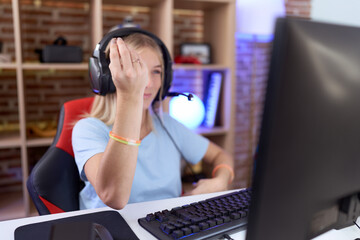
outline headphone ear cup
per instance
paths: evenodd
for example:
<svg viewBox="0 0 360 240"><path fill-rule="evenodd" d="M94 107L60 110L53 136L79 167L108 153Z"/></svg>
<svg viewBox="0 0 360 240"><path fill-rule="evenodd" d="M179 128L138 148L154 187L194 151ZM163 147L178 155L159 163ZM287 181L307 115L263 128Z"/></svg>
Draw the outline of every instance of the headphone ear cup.
<svg viewBox="0 0 360 240"><path fill-rule="evenodd" d="M99 94L101 89L101 79L100 81L101 75L101 71L99 65L98 59L94 57L90 57L89 60L89 75L91 87L94 93L95 93Z"/></svg>
<svg viewBox="0 0 360 240"><path fill-rule="evenodd" d="M113 83L111 73L109 69L105 67L105 71L102 71L100 67L98 59L94 57L90 57L89 62L89 74L91 87L94 93L104 96L108 93L115 92L116 90L115 86Z"/></svg>
<svg viewBox="0 0 360 240"><path fill-rule="evenodd" d="M102 90L99 94L104 96L108 93L112 93L116 92L116 89L112 79L111 71L108 68L102 75Z"/></svg>

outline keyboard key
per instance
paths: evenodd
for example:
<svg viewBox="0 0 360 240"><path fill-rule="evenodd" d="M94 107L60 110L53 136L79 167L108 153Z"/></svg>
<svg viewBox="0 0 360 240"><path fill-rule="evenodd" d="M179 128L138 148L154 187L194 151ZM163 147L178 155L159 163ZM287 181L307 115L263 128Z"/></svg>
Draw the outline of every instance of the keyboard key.
<svg viewBox="0 0 360 240"><path fill-rule="evenodd" d="M230 222L231 220L229 216L224 216L220 217L224 220L224 223Z"/></svg>
<svg viewBox="0 0 360 240"><path fill-rule="evenodd" d="M190 228L186 227L181 229L183 231L184 235L188 235L192 233L192 230Z"/></svg>
<svg viewBox="0 0 360 240"><path fill-rule="evenodd" d="M175 238L179 238L183 236L184 236L184 235L183 231L179 230L176 230L172 232L171 236Z"/></svg>
<svg viewBox="0 0 360 240"><path fill-rule="evenodd" d="M201 222L207 220L207 217L195 217L191 219L191 222L194 224L200 223Z"/></svg>
<svg viewBox="0 0 360 240"><path fill-rule="evenodd" d="M215 215L214 214L208 214L205 216L209 219L211 219L215 218Z"/></svg>
<svg viewBox="0 0 360 240"><path fill-rule="evenodd" d="M177 221L182 224L186 227L187 227L191 225L191 222L189 221L184 220L180 219Z"/></svg>
<svg viewBox="0 0 360 240"><path fill-rule="evenodd" d="M192 221L190 220L196 216L189 213L182 213L177 216L184 220L188 221Z"/></svg>
<svg viewBox="0 0 360 240"><path fill-rule="evenodd" d="M196 204L192 204L190 205L198 209L203 207L202 206L202 205L198 203L194 203Z"/></svg>
<svg viewBox="0 0 360 240"><path fill-rule="evenodd" d="M223 210L219 212L223 215L221 216L228 216L229 215L229 211L225 210Z"/></svg>
<svg viewBox="0 0 360 240"><path fill-rule="evenodd" d="M147 222L155 220L155 215L151 213L152 214L147 214L146 219L146 221L149 221Z"/></svg>
<svg viewBox="0 0 360 240"><path fill-rule="evenodd" d="M156 213L155 214L155 218L161 222L167 221L168 219L168 217L163 214L159 212L158 212Z"/></svg>
<svg viewBox="0 0 360 240"><path fill-rule="evenodd" d="M169 216L171 214L169 210L163 210L162 213L163 214L166 216Z"/></svg>
<svg viewBox="0 0 360 240"><path fill-rule="evenodd" d="M237 213L241 214L241 218L243 218L247 216L247 213L244 211L240 211Z"/></svg>
<svg viewBox="0 0 360 240"><path fill-rule="evenodd" d="M241 218L241 215L238 213L231 213L230 216L230 218L235 220Z"/></svg>
<svg viewBox="0 0 360 240"><path fill-rule="evenodd" d="M217 218L222 216L223 214L219 212L214 212L215 217L217 217Z"/></svg>
<svg viewBox="0 0 360 240"><path fill-rule="evenodd" d="M201 222L200 224L199 222L199 226L201 230L205 230L205 229L209 228L209 224L205 222Z"/></svg>
<svg viewBox="0 0 360 240"><path fill-rule="evenodd" d="M178 229L182 228L185 226L183 224L179 223L175 223L172 225Z"/></svg>
<svg viewBox="0 0 360 240"><path fill-rule="evenodd" d="M219 225L225 222L224 221L222 218L215 218L214 221L216 221L217 225Z"/></svg>
<svg viewBox="0 0 360 240"><path fill-rule="evenodd" d="M213 227L217 225L215 220L207 220L209 221L205 222L209 224L209 227Z"/></svg>
<svg viewBox="0 0 360 240"><path fill-rule="evenodd" d="M191 232L196 233L200 231L200 228L196 225L192 225L188 227L193 231Z"/></svg>
<svg viewBox="0 0 360 240"><path fill-rule="evenodd" d="M175 230L177 229L173 226L168 224L161 224L160 227L165 233L170 234Z"/></svg>
<svg viewBox="0 0 360 240"><path fill-rule="evenodd" d="M177 212L177 211L182 209L182 207L176 207L170 210L172 211L169 211L173 214Z"/></svg>

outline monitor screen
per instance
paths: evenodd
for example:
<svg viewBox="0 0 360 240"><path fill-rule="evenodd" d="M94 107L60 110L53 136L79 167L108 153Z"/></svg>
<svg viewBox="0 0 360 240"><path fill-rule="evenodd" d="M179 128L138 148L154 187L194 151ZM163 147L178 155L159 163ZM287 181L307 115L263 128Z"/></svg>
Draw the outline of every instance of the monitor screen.
<svg viewBox="0 0 360 240"><path fill-rule="evenodd" d="M352 224L360 214L360 65L360 28L289 18L279 18L276 24L265 104L252 187L253 192L248 223L247 240L258 240L267 239L286 240L309 239L331 229L343 228Z"/></svg>

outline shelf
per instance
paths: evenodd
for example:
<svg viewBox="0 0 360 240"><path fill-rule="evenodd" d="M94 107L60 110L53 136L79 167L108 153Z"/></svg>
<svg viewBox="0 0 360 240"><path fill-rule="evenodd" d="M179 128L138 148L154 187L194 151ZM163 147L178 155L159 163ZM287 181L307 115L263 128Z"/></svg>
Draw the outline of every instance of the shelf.
<svg viewBox="0 0 360 240"><path fill-rule="evenodd" d="M228 129L227 129L224 127L216 127L210 128L200 127L196 129L195 128L195 132L204 136L213 136L224 135L228 133Z"/></svg>
<svg viewBox="0 0 360 240"><path fill-rule="evenodd" d="M52 144L53 140L53 138L36 138L32 139L28 139L26 143L27 146L29 147L33 147L50 146Z"/></svg>
<svg viewBox="0 0 360 240"><path fill-rule="evenodd" d="M16 69L17 66L16 63L0 63L0 69Z"/></svg>
<svg viewBox="0 0 360 240"><path fill-rule="evenodd" d="M62 0L58 1L50 0L42 0L42 3L54 3L58 2L62 3L60 2L65 2L74 3L74 2L73 0ZM89 3L89 0L78 0L76 1L75 2L78 3Z"/></svg>
<svg viewBox="0 0 360 240"><path fill-rule="evenodd" d="M103 0L103 4L112 4L128 6L143 7L152 7L157 5L165 1L163 0L134 0L130 1L126 0Z"/></svg>
<svg viewBox="0 0 360 240"><path fill-rule="evenodd" d="M177 9L181 9L200 10L209 10L216 9L224 5L224 4L233 3L236 1L234 0L174 0L174 8Z"/></svg>
<svg viewBox="0 0 360 240"><path fill-rule="evenodd" d="M21 142L20 135L18 131L13 131L9 132L1 132L0 135L0 149L16 147L20 147L21 146Z"/></svg>
<svg viewBox="0 0 360 240"><path fill-rule="evenodd" d="M0 132L0 149L10 148L17 147L21 147L21 140L19 131L2 131L4 132ZM26 144L28 147L32 147L49 146L51 145L53 141L53 137L45 138L46 137L40 138L41 137L37 138L33 138L27 139Z"/></svg>
<svg viewBox="0 0 360 240"><path fill-rule="evenodd" d="M22 63L22 68L26 70L88 70L88 63L24 63L23 65Z"/></svg>
<svg viewBox="0 0 360 240"><path fill-rule="evenodd" d="M222 64L210 64L206 65L194 64L174 64L173 67L174 70L223 70L230 67L227 66Z"/></svg>

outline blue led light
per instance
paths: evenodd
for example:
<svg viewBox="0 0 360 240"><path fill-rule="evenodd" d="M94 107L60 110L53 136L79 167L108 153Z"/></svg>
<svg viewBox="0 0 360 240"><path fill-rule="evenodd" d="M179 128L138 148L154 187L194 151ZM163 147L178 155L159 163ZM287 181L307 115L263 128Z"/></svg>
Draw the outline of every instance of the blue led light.
<svg viewBox="0 0 360 240"><path fill-rule="evenodd" d="M191 129L195 129L200 126L204 119L205 115L205 109L204 104L200 98L193 94L193 99L190 101L188 101L187 97L181 95L177 97L173 97L170 101L169 106L169 112L170 116L171 116L183 124L187 127Z"/></svg>

